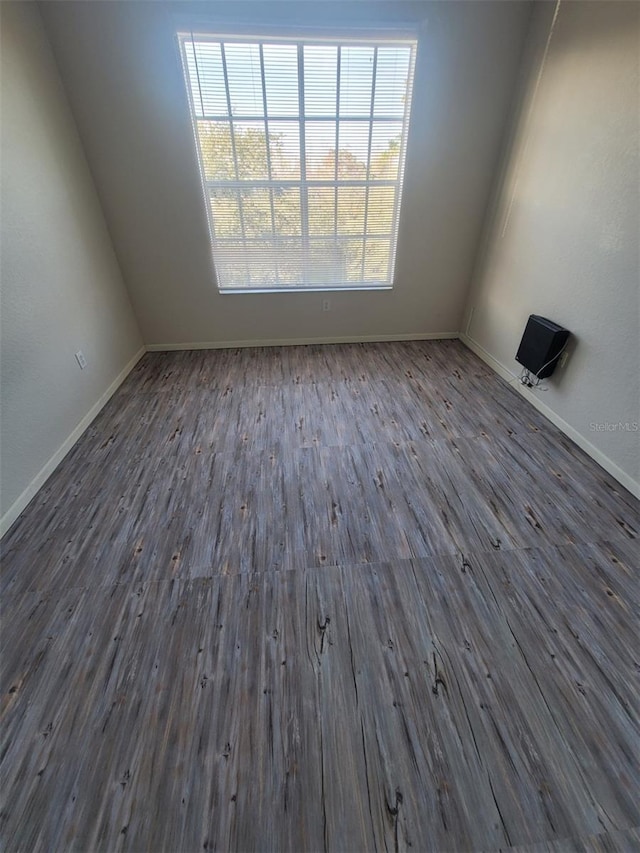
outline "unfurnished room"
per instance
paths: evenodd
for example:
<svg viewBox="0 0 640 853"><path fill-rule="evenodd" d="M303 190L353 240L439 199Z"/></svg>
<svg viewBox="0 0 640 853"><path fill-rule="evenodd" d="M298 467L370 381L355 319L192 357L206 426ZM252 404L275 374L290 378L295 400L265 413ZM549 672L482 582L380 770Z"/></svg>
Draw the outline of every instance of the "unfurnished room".
<svg viewBox="0 0 640 853"><path fill-rule="evenodd" d="M0 842L4 851L218 853L625 853L640 849L640 368L640 4L621 0L235 0L60 0L0 2L1 71L0 646Z"/></svg>

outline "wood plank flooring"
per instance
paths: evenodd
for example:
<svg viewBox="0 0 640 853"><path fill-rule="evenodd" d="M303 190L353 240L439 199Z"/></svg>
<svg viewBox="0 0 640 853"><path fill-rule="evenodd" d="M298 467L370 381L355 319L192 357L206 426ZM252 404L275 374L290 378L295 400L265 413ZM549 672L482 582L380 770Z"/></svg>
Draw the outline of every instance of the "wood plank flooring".
<svg viewBox="0 0 640 853"><path fill-rule="evenodd" d="M1 839L6 851L470 851L640 851L640 689L638 550L639 511L637 501L456 341L147 354L1 542Z"/></svg>

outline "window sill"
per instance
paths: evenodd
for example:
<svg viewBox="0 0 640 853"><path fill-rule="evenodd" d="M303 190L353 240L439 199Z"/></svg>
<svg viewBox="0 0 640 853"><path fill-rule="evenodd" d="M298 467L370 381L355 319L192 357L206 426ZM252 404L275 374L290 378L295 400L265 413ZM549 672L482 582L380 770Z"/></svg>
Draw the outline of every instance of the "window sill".
<svg viewBox="0 0 640 853"><path fill-rule="evenodd" d="M366 285L362 286L344 285L322 286L309 286L303 287L299 286L260 288L218 288L218 292L224 296L228 295L285 293L289 294L296 293L339 292L354 292L389 291L393 289L393 285Z"/></svg>

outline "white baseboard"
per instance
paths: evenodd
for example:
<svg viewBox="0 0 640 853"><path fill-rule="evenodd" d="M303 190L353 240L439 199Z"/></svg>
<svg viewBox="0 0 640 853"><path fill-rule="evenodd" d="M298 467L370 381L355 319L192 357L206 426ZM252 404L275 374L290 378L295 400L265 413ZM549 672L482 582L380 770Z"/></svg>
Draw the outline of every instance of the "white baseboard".
<svg viewBox="0 0 640 853"><path fill-rule="evenodd" d="M410 333L382 335L346 336L334 336L311 338L272 339L252 340L241 340L206 342L172 343L163 344L159 343L146 345L147 351L171 351L209 349L286 346L297 346L317 344L330 344L376 342L385 342L421 340L458 339L459 332L447 332L419 333Z"/></svg>
<svg viewBox="0 0 640 853"><path fill-rule="evenodd" d="M640 483L637 482L579 432L539 398L534 391L516 381L512 386L542 414L563 432L633 495L640 498ZM460 333L460 340L506 381L510 382L517 377L473 339L467 335Z"/></svg>
<svg viewBox="0 0 640 853"><path fill-rule="evenodd" d="M146 347L143 346L128 363L70 434L67 438L0 520L0 538L7 531L60 463L82 434L103 408L146 351Z"/></svg>

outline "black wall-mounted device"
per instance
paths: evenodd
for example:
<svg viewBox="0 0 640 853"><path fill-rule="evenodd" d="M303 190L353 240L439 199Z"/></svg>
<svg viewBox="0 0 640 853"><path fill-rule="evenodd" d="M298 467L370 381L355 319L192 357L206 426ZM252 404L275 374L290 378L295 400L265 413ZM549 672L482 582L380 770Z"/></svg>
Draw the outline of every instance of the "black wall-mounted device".
<svg viewBox="0 0 640 853"><path fill-rule="evenodd" d="M515 359L532 374L539 379L546 378L554 372L558 359L565 347L570 335L568 330L545 318L537 315L530 315Z"/></svg>

